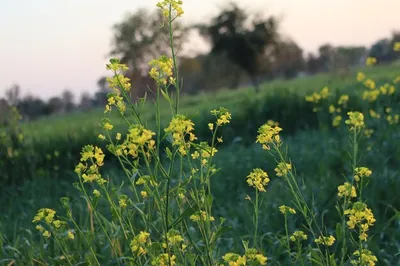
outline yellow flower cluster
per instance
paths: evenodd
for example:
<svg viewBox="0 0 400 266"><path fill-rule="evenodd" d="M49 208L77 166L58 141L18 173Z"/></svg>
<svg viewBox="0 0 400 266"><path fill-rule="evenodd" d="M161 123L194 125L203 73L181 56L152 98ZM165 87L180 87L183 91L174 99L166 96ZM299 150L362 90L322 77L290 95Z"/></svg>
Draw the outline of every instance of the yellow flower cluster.
<svg viewBox="0 0 400 266"><path fill-rule="evenodd" d="M398 124L399 122L400 117L399 114L395 114L397 115L388 115L387 114L386 119L390 125Z"/></svg>
<svg viewBox="0 0 400 266"><path fill-rule="evenodd" d="M365 91L364 90L362 97L363 100L369 100L367 101L372 102L376 101L380 93L380 91L376 89L373 90Z"/></svg>
<svg viewBox="0 0 400 266"><path fill-rule="evenodd" d="M338 186L338 196L341 197L349 197L353 198L357 197L356 188L349 183L347 182L346 182L342 185Z"/></svg>
<svg viewBox="0 0 400 266"><path fill-rule="evenodd" d="M267 257L261 254L254 248L247 248L245 254L246 261L247 261L249 265L253 265L256 263L260 264L261 265L266 265L267 263Z"/></svg>
<svg viewBox="0 0 400 266"><path fill-rule="evenodd" d="M107 104L106 104L104 113L108 113L111 112L112 108L112 106L116 106L117 110L123 115L126 110L126 105L123 97L117 94L111 94L108 98L107 100Z"/></svg>
<svg viewBox="0 0 400 266"><path fill-rule="evenodd" d="M301 240L307 240L307 235L302 231L295 231L292 235L291 237L290 235L290 240L294 242L297 240L303 241Z"/></svg>
<svg viewBox="0 0 400 266"><path fill-rule="evenodd" d="M204 211L200 211L193 214L189 217L190 219L191 220L195 222L203 221L207 221L207 216L208 216L206 212ZM212 216L210 216L209 219L211 222L216 220L215 219L213 216Z"/></svg>
<svg viewBox="0 0 400 266"><path fill-rule="evenodd" d="M277 126L271 126L267 124L263 124L258 130L258 133L256 143L258 143L262 144L262 148L268 150L270 149L270 144L274 143L279 145L281 142L279 135L279 132L283 129Z"/></svg>
<svg viewBox="0 0 400 266"><path fill-rule="evenodd" d="M376 84L374 80L370 79L366 79L364 82L364 86L372 90L374 90L376 88Z"/></svg>
<svg viewBox="0 0 400 266"><path fill-rule="evenodd" d="M344 122L348 125L350 125L350 130L357 130L362 128L363 126L364 128L364 116L362 113L358 112L348 112L349 119Z"/></svg>
<svg viewBox="0 0 400 266"><path fill-rule="evenodd" d="M183 115L177 114L170 122L168 127L164 129L166 133L171 133L173 140L173 146L178 146L179 153L183 156L187 154L187 151L190 147L190 143L197 139L193 132L194 130L194 123L189 119L188 119ZM188 141L184 138L188 135Z"/></svg>
<svg viewBox="0 0 400 266"><path fill-rule="evenodd" d="M168 245L169 247L173 246L177 246L178 245L185 240L184 239L180 234L179 231L172 229L167 233L167 237ZM162 247L166 249L167 248L167 244L163 242Z"/></svg>
<svg viewBox="0 0 400 266"><path fill-rule="evenodd" d="M111 145L108 146L110 151L117 155L117 156L128 155L132 156L135 160L139 155L141 152L149 158L151 157L149 151L155 149L155 141L152 137L156 134L140 125L136 124L130 127L127 134L125 140L120 144L115 146ZM123 136L119 136L120 139Z"/></svg>
<svg viewBox="0 0 400 266"><path fill-rule="evenodd" d="M336 112L340 113L341 111L341 109L340 108L336 108L335 106L331 104L329 107L329 113L331 113L332 114Z"/></svg>
<svg viewBox="0 0 400 266"><path fill-rule="evenodd" d="M278 163L277 167L274 169L277 174L276 175L280 177L285 176L286 176L288 172L292 169L292 165L287 163L281 162L279 163Z"/></svg>
<svg viewBox="0 0 400 266"><path fill-rule="evenodd" d="M169 256L169 254L168 253L164 253L162 254L161 254L156 258L152 261L151 265L156 266L172 266L176 265L176 256L174 255Z"/></svg>
<svg viewBox="0 0 400 266"><path fill-rule="evenodd" d="M357 76L356 78L358 82L363 82L361 81L365 80L366 76L363 72L359 72L358 71Z"/></svg>
<svg viewBox="0 0 400 266"><path fill-rule="evenodd" d="M380 93L383 95L391 95L395 93L396 89L394 85L387 83L385 83L385 84L379 87ZM394 83L396 83L396 80L394 80Z"/></svg>
<svg viewBox="0 0 400 266"><path fill-rule="evenodd" d="M377 59L374 57L368 57L367 56L366 63L367 66L371 66L377 63Z"/></svg>
<svg viewBox="0 0 400 266"><path fill-rule="evenodd" d="M218 151L217 149L210 146L209 146L207 142L201 142L200 144L196 146L196 151L194 151L191 155L192 159L195 159L200 158L201 162L201 163L204 167L208 162L210 157L213 157Z"/></svg>
<svg viewBox="0 0 400 266"><path fill-rule="evenodd" d="M217 126L219 126L230 123L231 117L231 113L226 108L220 107L219 109L215 109L211 111L211 114L215 116L217 119L217 123L216 121ZM210 125L209 123L209 127L211 131L213 127L212 123L211 125Z"/></svg>
<svg viewBox="0 0 400 266"><path fill-rule="evenodd" d="M157 59L154 59L149 62L151 69L149 73L150 77L154 79L158 84L166 85L168 81L168 79L171 84L175 84L175 81L173 77L172 78L173 72L173 61L172 59L165 56L161 56Z"/></svg>
<svg viewBox="0 0 400 266"><path fill-rule="evenodd" d="M370 226L374 226L373 225L376 221L372 212L371 209L367 208L367 204L360 202L355 202L352 207L353 208L345 210L344 215L348 216L348 220L347 224L350 230L351 229L355 229L356 225L361 231L361 232L359 236L360 240L366 241L367 237L368 237L367 232L368 231Z"/></svg>
<svg viewBox="0 0 400 266"><path fill-rule="evenodd" d="M116 58L112 58L108 61L111 63L105 65L107 70L111 70L115 72L122 71L126 71L130 69L125 64L121 64L120 60Z"/></svg>
<svg viewBox="0 0 400 266"><path fill-rule="evenodd" d="M222 257L224 261L228 263L229 266L253 265L258 265L256 264L262 265L266 265L267 263L267 257L259 253L256 249L252 248L248 249L247 248L245 255L241 256L239 254L233 253L227 253Z"/></svg>
<svg viewBox="0 0 400 266"><path fill-rule="evenodd" d="M349 100L349 96L345 94L343 95L341 95L338 101L339 106L340 105L343 105L347 103Z"/></svg>
<svg viewBox="0 0 400 266"><path fill-rule="evenodd" d="M336 127L340 126L342 120L342 116L338 115L337 115L333 118L332 125L332 126Z"/></svg>
<svg viewBox="0 0 400 266"><path fill-rule="evenodd" d="M46 208L41 208L43 209L39 209L32 221L32 223L39 223L40 221L44 221L48 226L52 226L56 229L59 229L66 226L66 222L55 219L56 212L52 209ZM42 225L37 225L36 228L39 232L41 232L44 237L48 238L52 235L50 231L45 229ZM67 236L68 238L73 239L68 234Z"/></svg>
<svg viewBox="0 0 400 266"><path fill-rule="evenodd" d="M284 215L289 214L287 213L292 214L296 214L296 213L295 209L292 208L288 206L284 205L283 205L279 207L279 211Z"/></svg>
<svg viewBox="0 0 400 266"><path fill-rule="evenodd" d="M102 178L99 172L99 167L103 165L105 156L101 148L91 145L87 145L82 148L80 163L76 166L75 171L83 180L83 182L91 182L95 181L101 184L105 184L106 180Z"/></svg>
<svg viewBox="0 0 400 266"><path fill-rule="evenodd" d="M353 253L354 257L355 256L359 258L356 260L351 260L351 264L356 266L360 265L360 266L364 265L369 266L375 266L375 263L378 261L376 256L372 254L372 252L366 249L362 249L361 252L361 257L360 255L360 251L358 250Z"/></svg>
<svg viewBox="0 0 400 266"><path fill-rule="evenodd" d="M151 176L147 175L142 175L144 176L139 177L137 181L136 180L136 185L141 185L148 184L153 187L158 186L158 184Z"/></svg>
<svg viewBox="0 0 400 266"><path fill-rule="evenodd" d="M316 240L315 238L315 243L318 244L324 245L327 246L332 246L334 243L336 239L331 235L327 237L323 236L319 236Z"/></svg>
<svg viewBox="0 0 400 266"><path fill-rule="evenodd" d="M371 109L370 108L369 113L372 119L373 118L379 119L381 117L380 114L378 114L375 110Z"/></svg>
<svg viewBox="0 0 400 266"><path fill-rule="evenodd" d="M355 171L354 180L358 182L362 179L362 178L371 176L372 175L372 171L366 167L357 167L356 169L355 167Z"/></svg>
<svg viewBox="0 0 400 266"><path fill-rule="evenodd" d="M400 42L395 42L393 46L393 50L397 52L400 52Z"/></svg>
<svg viewBox="0 0 400 266"><path fill-rule="evenodd" d="M330 96L329 89L328 87L323 87L320 92L315 92L310 95L305 96L305 100L308 102L316 103L317 105L321 99L325 99L329 97Z"/></svg>
<svg viewBox="0 0 400 266"><path fill-rule="evenodd" d="M163 0L162 2L158 2L156 6L163 10L162 11L163 15L167 18L169 18L171 14L170 11L175 11L176 13L176 17L178 17L182 16L184 12L182 6L183 2L180 0ZM172 17L171 19L173 20L174 18Z"/></svg>
<svg viewBox="0 0 400 266"><path fill-rule="evenodd" d="M270 181L269 177L268 179L268 174L261 169L257 168L256 167L247 177L247 182L249 186L253 187L257 190L261 192L266 192L265 187Z"/></svg>
<svg viewBox="0 0 400 266"><path fill-rule="evenodd" d="M130 247L131 251L134 255L139 256L145 254L146 254L146 245L149 239L150 234L147 232L141 231L139 234L134 237L130 244Z"/></svg>
<svg viewBox="0 0 400 266"><path fill-rule="evenodd" d="M121 74L116 74L112 77L107 77L106 80L107 81L109 86L115 93L119 93L119 90L120 88L126 91L128 91L131 89L131 85L130 80L129 78Z"/></svg>

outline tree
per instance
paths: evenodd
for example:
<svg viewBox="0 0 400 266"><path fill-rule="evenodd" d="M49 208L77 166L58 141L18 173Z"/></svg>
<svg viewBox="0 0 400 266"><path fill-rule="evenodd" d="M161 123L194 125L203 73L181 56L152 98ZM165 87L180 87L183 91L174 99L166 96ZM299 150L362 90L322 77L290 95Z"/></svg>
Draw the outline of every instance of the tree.
<svg viewBox="0 0 400 266"><path fill-rule="evenodd" d="M83 92L81 95L80 103L79 104L79 108L83 110L88 110L92 107L93 101L90 96L88 92Z"/></svg>
<svg viewBox="0 0 400 266"><path fill-rule="evenodd" d="M113 26L114 36L112 42L113 48L109 55L119 57L122 63L127 64L131 71L126 75L132 79L132 86L135 89L132 96L138 97L142 96L147 88L147 84L142 83L148 80L143 76L146 76L149 69L148 62L152 59L158 57L160 53L167 55L170 53L168 39L169 31L165 23L165 19L159 11L149 12L143 8L132 14L127 15L123 21ZM174 46L179 49L184 41L185 33L184 35L185 28L180 24L174 21Z"/></svg>
<svg viewBox="0 0 400 266"><path fill-rule="evenodd" d="M13 84L10 88L6 90L5 94L7 102L11 105L15 105L18 103L20 95L20 86L16 84Z"/></svg>
<svg viewBox="0 0 400 266"><path fill-rule="evenodd" d="M266 19L254 19L249 23L250 17L245 11L239 8L236 4L232 3L227 9L222 10L218 16L212 19L210 24L203 24L194 26L206 40L210 41L212 47L210 55L224 54L231 62L239 67L248 75L257 91L258 91L258 76L260 73L260 66L266 55L271 55L276 48L277 42L279 36L277 31L278 27L277 19L274 16Z"/></svg>
<svg viewBox="0 0 400 266"><path fill-rule="evenodd" d="M63 111L63 100L61 98L57 97L53 97L49 99L47 104L49 109L49 114L59 113Z"/></svg>
<svg viewBox="0 0 400 266"><path fill-rule="evenodd" d="M275 66L277 74L282 76L285 78L293 78L297 76L297 74L305 68L305 61L303 55L303 51L292 39L287 39L280 42L279 43L276 54Z"/></svg>
<svg viewBox="0 0 400 266"><path fill-rule="evenodd" d="M61 97L62 103L63 108L64 112L69 112L73 110L75 105L74 104L74 95L71 90L67 89L65 89L62 93Z"/></svg>

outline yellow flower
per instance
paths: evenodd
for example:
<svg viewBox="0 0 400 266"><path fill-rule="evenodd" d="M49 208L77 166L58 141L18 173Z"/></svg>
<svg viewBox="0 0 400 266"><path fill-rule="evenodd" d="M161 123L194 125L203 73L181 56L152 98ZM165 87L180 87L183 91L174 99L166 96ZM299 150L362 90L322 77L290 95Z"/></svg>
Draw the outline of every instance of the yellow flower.
<svg viewBox="0 0 400 266"><path fill-rule="evenodd" d="M400 42L395 42L393 46L393 50L397 52L400 52Z"/></svg>
<svg viewBox="0 0 400 266"><path fill-rule="evenodd" d="M379 119L380 118L380 114L379 114L372 109L371 110L370 108L369 113L372 118L376 118Z"/></svg>
<svg viewBox="0 0 400 266"><path fill-rule="evenodd" d="M370 79L366 79L368 80L365 80L364 85L368 88L372 90L376 88L376 84L374 80Z"/></svg>
<svg viewBox="0 0 400 266"><path fill-rule="evenodd" d="M282 176L286 176L287 174L292 168L291 164L286 163L282 162L280 162L275 169L274 169L277 174L277 176L282 177Z"/></svg>
<svg viewBox="0 0 400 266"><path fill-rule="evenodd" d="M112 130L113 126L112 124L111 126L111 124L107 122L107 124L106 122L103 126L104 129L108 130Z"/></svg>
<svg viewBox="0 0 400 266"><path fill-rule="evenodd" d="M342 120L342 116L338 115L336 116L335 116L332 122L332 126L336 127L340 126Z"/></svg>
<svg viewBox="0 0 400 266"><path fill-rule="evenodd" d="M329 88L327 87L325 87L321 89L320 94L320 95L322 99L326 99L330 94L329 92Z"/></svg>
<svg viewBox="0 0 400 266"><path fill-rule="evenodd" d="M228 263L229 266L237 266L246 265L246 257L244 256L240 256L239 254L233 253L227 253L222 257L224 261Z"/></svg>
<svg viewBox="0 0 400 266"><path fill-rule="evenodd" d="M145 191L141 191L140 193L143 198L147 198L148 196L147 192Z"/></svg>
<svg viewBox="0 0 400 266"><path fill-rule="evenodd" d="M152 260L151 265L156 266L172 266L176 265L176 256L174 255L170 255L167 253L162 253L164 254L160 254L159 256Z"/></svg>
<svg viewBox="0 0 400 266"><path fill-rule="evenodd" d="M191 142L198 138L193 134L194 128L194 123L189 119L188 119L183 115L177 114L170 122L168 127L163 130L167 133L173 134L172 135L173 142L172 144L173 146L177 146L179 153L183 156L187 154L187 149L191 147L190 142ZM185 136L189 134L189 141L186 141Z"/></svg>
<svg viewBox="0 0 400 266"><path fill-rule="evenodd" d="M357 81L362 82L366 77L366 75L362 72L358 72L357 75Z"/></svg>
<svg viewBox="0 0 400 266"><path fill-rule="evenodd" d="M258 134L256 142L262 144L263 149L269 150L270 148L269 144L275 143L279 145L280 141L279 132L283 130L280 127L276 126L271 126L267 124L262 125L258 130Z"/></svg>
<svg viewBox="0 0 400 266"><path fill-rule="evenodd" d="M358 167L356 168L355 169L355 173L354 178L357 182L361 181L359 180L365 177L368 177L372 175L372 171L366 167Z"/></svg>
<svg viewBox="0 0 400 266"><path fill-rule="evenodd" d="M105 136L101 134L99 134L98 137L100 140L105 140Z"/></svg>
<svg viewBox="0 0 400 266"><path fill-rule="evenodd" d="M217 142L222 143L223 142L223 138L221 137L217 137Z"/></svg>
<svg viewBox="0 0 400 266"><path fill-rule="evenodd" d="M226 108L220 107L217 111L217 109L212 110L211 113L213 115L217 117L217 122L215 123L219 126L229 123L230 123L231 115L231 114Z"/></svg>
<svg viewBox="0 0 400 266"><path fill-rule="evenodd" d="M168 81L173 74L173 70L174 64L172 59L163 55L158 58L159 59L154 59L149 62L149 64L151 67L151 69L149 73L150 77L154 79L157 83L164 85L166 85Z"/></svg>
<svg viewBox="0 0 400 266"><path fill-rule="evenodd" d="M361 129L364 125L364 116L362 113L358 112L348 112L349 119L344 122L349 125L350 125L350 130L356 129L354 130Z"/></svg>
<svg viewBox="0 0 400 266"><path fill-rule="evenodd" d="M329 108L329 113L334 113L336 109L334 105L330 105Z"/></svg>
<svg viewBox="0 0 400 266"><path fill-rule="evenodd" d="M361 252L361 257L360 255L360 251L358 250L353 253L354 257L355 256L359 258L356 260L352 260L351 263L353 265L358 265L363 266L361 265L375 266L375 263L378 261L376 256L372 254L372 252L366 249L362 249Z"/></svg>
<svg viewBox="0 0 400 266"><path fill-rule="evenodd" d="M368 57L366 60L366 64L367 66L371 66L377 63L377 59L374 57Z"/></svg>
<svg viewBox="0 0 400 266"><path fill-rule="evenodd" d="M157 3L157 7L161 9L164 16L165 17L169 19L170 15L172 18L170 19L174 19L173 14L170 14L170 10L175 12L175 16L178 17L182 16L184 12L182 6L182 1L180 0L164 0L162 1Z"/></svg>
<svg viewBox="0 0 400 266"><path fill-rule="evenodd" d="M67 234L68 239L73 240L75 238L74 234L70 229Z"/></svg>
<svg viewBox="0 0 400 266"><path fill-rule="evenodd" d="M294 242L294 241L298 240L302 241L300 240L307 240L307 235L302 231L295 231L290 238L290 240Z"/></svg>
<svg viewBox="0 0 400 266"><path fill-rule="evenodd" d="M120 140L121 138L121 133L117 133L116 136L116 140Z"/></svg>
<svg viewBox="0 0 400 266"><path fill-rule="evenodd" d="M50 238L51 234L50 232L46 230L47 231L44 231L42 235L47 238Z"/></svg>
<svg viewBox="0 0 400 266"><path fill-rule="evenodd" d="M350 184L351 183L345 182L344 184L339 186L338 189L338 196L341 197L350 197L354 198L358 196L357 195L355 187Z"/></svg>
<svg viewBox="0 0 400 266"><path fill-rule="evenodd" d="M347 95L341 95L341 96L338 101L338 104L341 105L342 105L348 102L349 100L349 96Z"/></svg>
<svg viewBox="0 0 400 266"><path fill-rule="evenodd" d="M94 189L93 194L95 197L100 197L101 195L101 193L96 189Z"/></svg>
<svg viewBox="0 0 400 266"><path fill-rule="evenodd" d="M332 246L334 243L336 239L331 235L332 236L327 237L323 236L319 236L318 238L314 240L315 242L315 243L327 246Z"/></svg>
<svg viewBox="0 0 400 266"><path fill-rule="evenodd" d="M288 206L284 205L283 205L279 207L279 211L284 215L288 214L288 213L292 214L296 214L296 213L295 209L292 208Z"/></svg>
<svg viewBox="0 0 400 266"><path fill-rule="evenodd" d="M266 192L265 187L269 182L271 180L268 178L268 174L261 169L257 168L256 167L247 177L247 182L249 186L256 188L256 190L260 191L261 192Z"/></svg>
<svg viewBox="0 0 400 266"><path fill-rule="evenodd" d="M248 262L248 265L256 265L260 264L261 265L266 265L267 263L267 257L261 254L254 248L246 248L245 256L244 257L246 258L246 262Z"/></svg>
<svg viewBox="0 0 400 266"><path fill-rule="evenodd" d="M208 128L209 126L210 131L213 131L214 128L214 124L212 123L208 123Z"/></svg>
<svg viewBox="0 0 400 266"><path fill-rule="evenodd" d="M121 198L119 201L119 204L120 208L126 208L127 207L127 203L125 198Z"/></svg>

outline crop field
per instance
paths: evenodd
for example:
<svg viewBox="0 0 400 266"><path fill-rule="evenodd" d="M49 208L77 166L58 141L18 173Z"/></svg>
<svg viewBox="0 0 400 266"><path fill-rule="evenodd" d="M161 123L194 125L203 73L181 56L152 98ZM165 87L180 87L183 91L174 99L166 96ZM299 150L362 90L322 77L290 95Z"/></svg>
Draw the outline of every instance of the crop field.
<svg viewBox="0 0 400 266"><path fill-rule="evenodd" d="M262 251L271 265L283 265L300 262L311 256L318 261L317 251L311 255L296 253L289 256L285 242L285 223L290 234L296 229L308 230L304 225L306 219L298 214L288 217L278 212L281 205L297 206L288 184L274 173L277 159L256 143L257 129L269 120L277 121L283 130L280 135L285 147L283 151L290 162L298 184L298 191L315 215L317 223L324 224L323 232L335 237L338 245L328 249L331 254L340 254L341 210L336 208L338 200L338 187L352 176L354 143L352 143L352 132L346 122L348 111L359 111L363 113L365 126L358 137L356 165L367 166L372 172L362 193L362 199L373 212L376 221L368 232L368 248L378 259L378 265L397 265L400 261L399 195L400 132L399 119L400 107L399 66L391 65L360 69L367 77L357 80L355 71L344 78L326 74L289 81L277 81L264 84L261 92L257 94L250 88L243 88L235 91L223 90L217 93L182 97L180 113L188 115L195 125L195 133L198 139L208 139L212 136L208 124L215 120L209 111L224 106L231 112L231 122L225 125L220 132L223 137L213 161L217 170L210 180L214 218L224 217L226 221L220 230L225 232L216 242L214 250L216 258L222 258L223 254L234 251L240 254L243 240L253 240L254 226L254 211L249 199L254 199L254 190L245 181L252 169L259 168L269 173L270 182L262 198L258 214L257 249ZM96 208L105 212L104 216L97 221L93 217L93 211L86 201L74 170L79 161L82 146L89 144L97 145L105 150L105 145L97 136L105 131L100 125L103 109L88 112L48 118L22 125L20 132L24 136L19 147L12 147L19 153L6 160L2 158L1 166L2 172L0 232L0 265L79 265L72 262L89 261L87 265L96 264L88 248L87 238L91 241L94 254L98 254L99 264L124 265L128 262L115 260L118 256L103 236L91 237L91 233L96 234L101 221L115 240L122 236L121 227L116 223L103 221L110 211L106 202L100 202ZM62 219L67 218L59 198L67 197L77 224L83 229L79 238L78 228L73 231L76 236L72 242L58 244L40 235L32 221L38 209L43 207L55 209ZM103 176L109 178L110 195L131 195L122 187L129 181L114 156L106 152ZM157 131L156 108L148 102L137 106L137 110L149 129ZM162 100L159 104L161 129L167 127L171 117L170 106ZM107 115L114 126L111 134L126 132L124 121L115 114ZM313 240L311 234L302 246L312 251ZM363 97L364 92L379 91L377 97ZM130 246L121 241L118 253ZM369 88L368 78L376 82L373 88ZM349 249L357 244L357 240L346 244ZM337 125L332 124L336 116L342 116ZM338 100L344 95L349 96L338 105ZM110 261L101 254L110 253ZM315 91L320 96L309 97ZM68 248L65 255L60 247ZM66 261L69 251L71 255L70 261ZM334 265L325 262L318 265ZM133 214L132 219L140 219Z"/></svg>

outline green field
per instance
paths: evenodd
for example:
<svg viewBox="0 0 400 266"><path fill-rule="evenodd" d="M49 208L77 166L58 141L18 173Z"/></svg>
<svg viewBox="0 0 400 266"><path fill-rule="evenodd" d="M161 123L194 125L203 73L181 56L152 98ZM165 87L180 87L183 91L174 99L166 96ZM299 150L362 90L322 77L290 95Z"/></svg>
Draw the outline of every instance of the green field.
<svg viewBox="0 0 400 266"><path fill-rule="evenodd" d="M368 205L373 211L377 221L369 233L372 240L368 247L379 259L378 265L398 265L400 261L400 169L400 123L389 124L385 119L385 108L390 107L393 114L400 114L400 83L396 83L396 92L392 95L381 95L378 100L371 103L360 98L365 89L363 84L356 81L356 70L344 76L325 74L285 81L279 80L263 84L261 92L256 94L251 87L235 90L223 89L214 93L206 93L182 98L180 112L187 115L194 121L196 134L200 140L210 139L210 134L207 125L213 119L209 111L221 106L228 108L232 115L232 121L221 130L225 140L220 146L214 162L220 170L212 177L211 184L214 197L213 213L215 217L225 217L231 229L225 233L218 244L221 253L241 249L241 238L253 235L252 209L244 198L255 192L246 183L245 178L253 168L261 168L270 173L271 179L260 213L259 235L262 240L262 251L268 256L270 265L289 265L275 235L284 233L283 218L277 209L281 204L291 205L292 199L283 181L273 175L276 164L273 158L255 142L258 128L269 119L277 121L282 128L282 139L288 147L288 154L294 166L305 197L326 227L334 230L338 217L335 209L337 188L351 173L349 133L345 124L346 111L358 110L364 113L367 127L375 130L371 137L362 139L359 147L360 163L372 169L373 174L363 195ZM1 176L0 217L0 265L6 265L15 260L15 265L37 265L34 259L56 266L57 249L54 244L46 245L31 221L37 210L42 207L53 208L63 214L59 198L70 197L79 223L89 225L88 212L78 191L71 185L78 180L73 168L78 164L80 149L87 144L96 144L106 149L96 135L104 132L98 123L104 115L102 110L93 110L88 112L45 118L23 125L24 143L20 148L27 156L18 156L1 165L5 171ZM395 64L360 69L370 78L376 81L378 87L400 75L400 66ZM335 104L341 94L349 94L348 106L341 111L343 118L341 126L332 128L332 116L328 111L329 104ZM321 111L313 113L313 104L304 100L306 95L320 90L327 85L332 95L320 105ZM116 186L125 178L116 161L110 159L107 152L104 170ZM154 106L148 102L137 107L144 121L148 121L147 128L156 128ZM119 132L124 133L125 123L116 114L109 117L114 125L113 134ZM169 122L171 111L165 102L161 107L161 119L164 126ZM292 229L297 228L304 221L299 217L291 220L288 226ZM368 115L371 108L381 114L381 119L373 119ZM82 248L79 244L75 244L73 251ZM96 252L103 252L100 246Z"/></svg>

